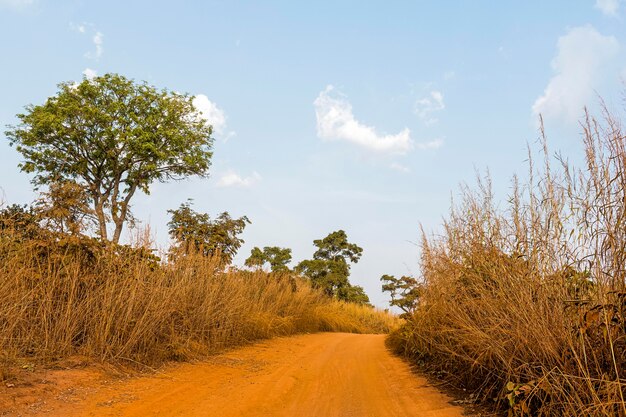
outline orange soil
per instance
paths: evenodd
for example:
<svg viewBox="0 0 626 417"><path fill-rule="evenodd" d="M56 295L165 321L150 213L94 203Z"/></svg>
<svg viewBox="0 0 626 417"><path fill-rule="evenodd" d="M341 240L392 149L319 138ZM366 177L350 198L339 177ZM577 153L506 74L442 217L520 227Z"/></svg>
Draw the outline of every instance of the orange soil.
<svg viewBox="0 0 626 417"><path fill-rule="evenodd" d="M138 417L161 416L277 417L282 416L325 417L388 417L392 416L457 417L462 415L462 409L449 403L450 399L421 378L414 375L402 360L390 354L384 344L384 335L363 335L326 333L276 339L241 348L200 363L175 365L149 377L130 378L107 381L94 377L94 370L55 371L49 374L43 391L40 382L25 386L0 387L0 416L133 416ZM13 408L2 411L5 406Z"/></svg>

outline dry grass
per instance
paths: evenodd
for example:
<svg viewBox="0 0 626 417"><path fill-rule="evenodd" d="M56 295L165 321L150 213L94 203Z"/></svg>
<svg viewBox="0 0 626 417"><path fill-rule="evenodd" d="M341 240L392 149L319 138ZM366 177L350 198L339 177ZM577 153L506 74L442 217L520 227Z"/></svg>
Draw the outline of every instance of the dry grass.
<svg viewBox="0 0 626 417"><path fill-rule="evenodd" d="M28 357L33 361L46 362L76 354L112 362L157 365L164 361L197 358L225 348L247 343L257 339L303 332L332 331L359 332L387 332L394 322L394 317L365 306L349 305L332 300L313 290L307 282L294 277L269 275L262 272L224 272L214 259L192 256L165 264L154 261L143 250L120 247L106 247L94 241L67 237L25 238L4 228L0 235L0 369L18 358Z"/></svg>
<svg viewBox="0 0 626 417"><path fill-rule="evenodd" d="M480 180L476 189L463 188L461 200L453 205L440 236L423 235L421 268L424 285L418 308L407 324L390 338L396 348L458 385L471 390L483 401L517 416L626 416L626 224L626 139L617 120L606 112L600 122L589 115L583 123L586 166L576 170L560 157L553 165L544 139L542 153L545 157L539 169L530 161L528 180L521 184L514 178L511 196L504 208L494 201L489 178Z"/></svg>

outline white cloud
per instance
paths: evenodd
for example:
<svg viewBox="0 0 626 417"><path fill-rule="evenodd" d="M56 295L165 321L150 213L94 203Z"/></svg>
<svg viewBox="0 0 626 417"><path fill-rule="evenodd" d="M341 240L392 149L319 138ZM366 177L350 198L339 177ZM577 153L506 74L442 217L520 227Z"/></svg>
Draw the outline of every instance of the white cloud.
<svg viewBox="0 0 626 417"><path fill-rule="evenodd" d="M95 52L88 52L85 56L88 58L98 60L102 56L103 52L103 34L98 31L92 36L92 41L95 47ZM78 30L84 29L84 26L79 26Z"/></svg>
<svg viewBox="0 0 626 417"><path fill-rule="evenodd" d="M429 93L429 95L421 99L416 102L415 107L415 112L418 116L427 126L435 123L439 120L432 114L441 111L445 109L443 94L439 91L434 90Z"/></svg>
<svg viewBox="0 0 626 417"><path fill-rule="evenodd" d="M252 186L260 181L261 177L259 173L255 171L251 175L247 177L243 177L231 170L227 172L220 177L217 182L217 187L234 187L247 188Z"/></svg>
<svg viewBox="0 0 626 417"><path fill-rule="evenodd" d="M400 172L404 173L408 173L411 171L409 167L406 166L396 162L392 162L389 167L394 170Z"/></svg>
<svg viewBox="0 0 626 417"><path fill-rule="evenodd" d="M432 150L437 149L443 146L444 142L443 139L436 139L434 140L426 142L418 143L417 142L416 147L420 150Z"/></svg>
<svg viewBox="0 0 626 417"><path fill-rule="evenodd" d="M605 36L596 31L592 26L588 25L571 29L566 35L560 37L557 43L558 52L551 64L555 74L549 82L542 96L537 99L531 108L535 117L541 113L545 118L552 118L561 119L569 123L574 122L581 116L583 107L593 99L594 91L602 81L613 76L607 73L607 69L618 53L620 46L618 41L612 36Z"/></svg>
<svg viewBox="0 0 626 417"><path fill-rule="evenodd" d="M330 140L343 140L376 152L387 153L404 154L413 148L413 142L410 136L410 130L406 128L394 135L382 135L377 133L374 127L368 126L356 120L353 114L351 105L342 94L333 94L334 87L330 85L321 92L314 102L317 122L317 134L321 139Z"/></svg>
<svg viewBox="0 0 626 417"><path fill-rule="evenodd" d="M91 36L91 41L94 46L95 50L86 52L84 56L89 59L98 60L103 55L104 49L103 51L104 36L102 32L98 31L92 23L83 22L79 24L69 23L70 29L83 35L87 35Z"/></svg>
<svg viewBox="0 0 626 417"><path fill-rule="evenodd" d="M620 6L620 0L596 0L595 7L600 10L604 14L610 16L616 16Z"/></svg>
<svg viewBox="0 0 626 417"><path fill-rule="evenodd" d="M94 44L96 48L96 57L98 58L102 55L103 49L103 35L101 32L97 32L93 37L92 39Z"/></svg>
<svg viewBox="0 0 626 417"><path fill-rule="evenodd" d="M202 94L197 94L193 100L194 107L198 110L203 118L212 126L215 133L220 135L223 134L226 126L226 116L223 110L219 108L216 104L210 101L206 95ZM230 132L227 136L227 138L234 136L234 132Z"/></svg>
<svg viewBox="0 0 626 417"><path fill-rule="evenodd" d="M89 68L86 68L82 73L86 78L90 80L96 77L97 75L97 71L93 69Z"/></svg>
<svg viewBox="0 0 626 417"><path fill-rule="evenodd" d="M32 5L36 2L33 0L0 0L0 8L3 7L17 9L19 9L27 7Z"/></svg>

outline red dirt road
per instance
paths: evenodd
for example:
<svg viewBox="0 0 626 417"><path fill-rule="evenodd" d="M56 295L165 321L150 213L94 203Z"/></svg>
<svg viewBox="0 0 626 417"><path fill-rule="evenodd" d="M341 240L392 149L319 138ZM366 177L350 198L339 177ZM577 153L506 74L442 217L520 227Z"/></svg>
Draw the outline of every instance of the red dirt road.
<svg viewBox="0 0 626 417"><path fill-rule="evenodd" d="M205 362L175 366L158 375L107 383L87 392L79 401L69 403L55 402L47 412L33 415L144 417L154 416L219 417L390 417L394 416L445 417L458 417L462 415L462 409L449 403L450 399L427 383L425 379L415 376L402 360L390 354L384 346L384 335L364 335L325 333L270 340L232 351Z"/></svg>

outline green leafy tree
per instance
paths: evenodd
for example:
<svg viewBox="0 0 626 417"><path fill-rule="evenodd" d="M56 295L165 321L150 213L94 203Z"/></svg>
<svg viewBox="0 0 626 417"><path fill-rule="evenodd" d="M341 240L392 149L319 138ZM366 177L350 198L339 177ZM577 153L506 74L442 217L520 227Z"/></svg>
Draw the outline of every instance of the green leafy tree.
<svg viewBox="0 0 626 417"><path fill-rule="evenodd" d="M251 250L251 254L245 261L245 265L249 267L257 269L261 269L267 261L265 254L260 248L255 247Z"/></svg>
<svg viewBox="0 0 626 417"><path fill-rule="evenodd" d="M338 298L348 302L353 302L351 303L370 305L370 300L365 291L361 286L353 285L350 285L342 287L338 290Z"/></svg>
<svg viewBox="0 0 626 417"><path fill-rule="evenodd" d="M349 242L345 231L341 230L331 233L323 239L313 241L314 245L318 248L314 254L313 259L301 261L296 268L297 271L310 279L314 287L322 289L327 295L339 298L345 300L348 293L347 288L351 286L349 281L350 269L350 263L357 263L362 255L362 248L354 244Z"/></svg>
<svg viewBox="0 0 626 417"><path fill-rule="evenodd" d="M69 181L78 184L84 189L97 220L99 236L108 241L107 227L111 222L113 227L112 242L119 242L124 224L131 215L130 202L138 190L148 194L152 182L182 179L192 175L206 176L210 165L212 142L212 130L192 103L194 97L165 90L159 90L145 83L138 83L116 74L107 74L93 79L84 79L79 85L72 82L60 83L58 92L41 105L28 105L24 114L17 114L20 124L8 127L7 137L25 159L20 165L23 171L35 174L33 181L36 187Z"/></svg>
<svg viewBox="0 0 626 417"><path fill-rule="evenodd" d="M171 219L168 224L170 236L177 241L173 248L174 255L186 255L192 253L200 253L206 256L220 256L223 263L230 264L237 251L245 241L238 237L250 222L246 216L237 219L230 216L228 212L221 213L215 220L211 220L208 214L195 212L191 207L191 202L181 204L178 209L168 211L171 215Z"/></svg>
<svg viewBox="0 0 626 417"><path fill-rule="evenodd" d="M265 263L269 263L271 272L278 273L288 272L289 270L288 264L290 263L292 258L291 253L291 249L272 246L274 247L264 247L262 251L259 247L254 247L251 251L250 257L246 259L245 264L247 266L261 269Z"/></svg>
<svg viewBox="0 0 626 417"><path fill-rule="evenodd" d="M289 271L289 267L287 265L292 261L291 249L287 248L282 248L274 246L272 247L264 247L263 251L270 266L271 271L275 273L283 273Z"/></svg>
<svg viewBox="0 0 626 417"><path fill-rule="evenodd" d="M408 276L404 276L397 278L391 275L383 275L380 280L383 282L382 289L383 292L388 292L391 297L390 305L399 307L403 311L403 315L411 315L417 306L421 292L421 285L415 278Z"/></svg>

